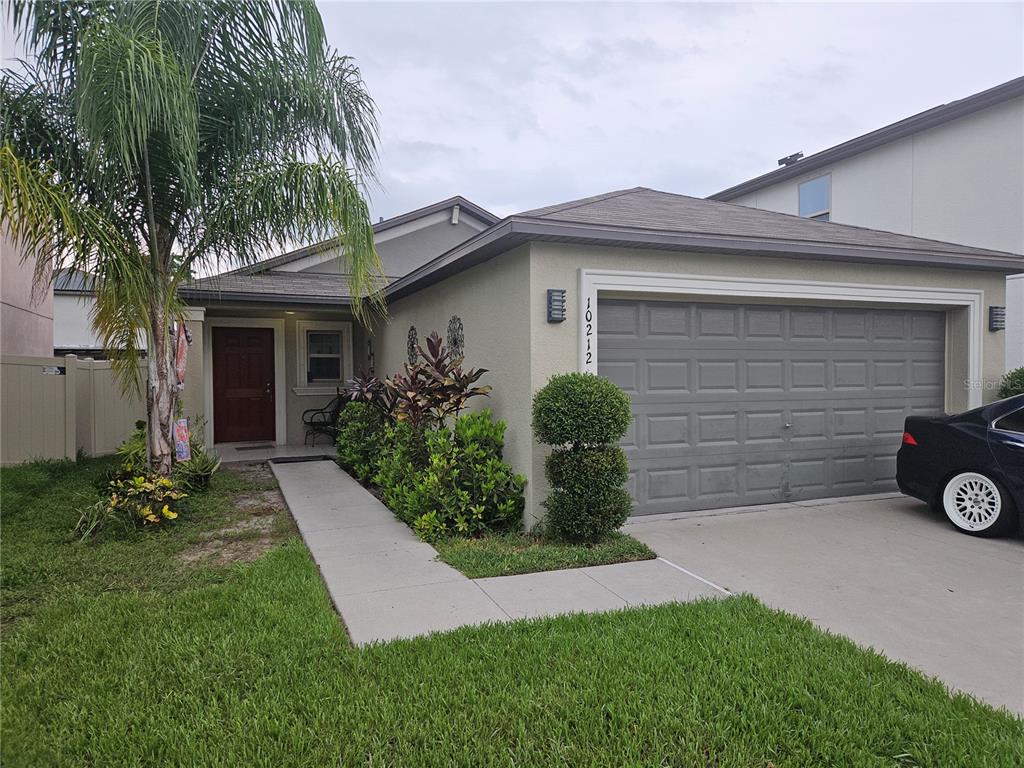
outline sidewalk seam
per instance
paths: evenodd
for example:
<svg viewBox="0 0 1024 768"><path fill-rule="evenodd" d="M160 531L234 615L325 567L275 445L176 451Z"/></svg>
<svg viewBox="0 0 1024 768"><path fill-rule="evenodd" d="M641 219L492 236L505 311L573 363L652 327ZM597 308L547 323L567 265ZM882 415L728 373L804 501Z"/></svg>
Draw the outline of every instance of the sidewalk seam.
<svg viewBox="0 0 1024 768"><path fill-rule="evenodd" d="M516 620L496 601L494 597L489 594L486 589L481 586L476 579L469 579L498 609L501 613L507 617L510 622Z"/></svg>

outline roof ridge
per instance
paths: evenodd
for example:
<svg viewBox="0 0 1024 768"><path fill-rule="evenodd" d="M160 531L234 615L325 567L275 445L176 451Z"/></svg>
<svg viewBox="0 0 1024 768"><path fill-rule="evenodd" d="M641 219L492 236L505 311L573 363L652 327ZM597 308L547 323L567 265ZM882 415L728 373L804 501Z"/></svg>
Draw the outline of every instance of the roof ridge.
<svg viewBox="0 0 1024 768"><path fill-rule="evenodd" d="M918 235L856 224L848 224L838 221L821 221L792 213L784 213L780 211L772 211L765 208L754 208L722 200L712 200L708 198L696 198L691 195L685 195L662 189L654 189L648 186L638 186L625 191L648 191L655 195L690 200L694 202L714 206L721 206L734 210L774 217L782 216L791 220L796 219L814 226L835 227L871 232L882 232L900 238L905 238L922 243L933 243L939 246L950 246L995 254L1009 254L1015 256L1021 256L1011 251L1001 251L991 248L982 248L930 238L923 238ZM658 231L671 231L660 227L640 227ZM618 197L621 193L609 196L609 198ZM573 223L590 223L583 221L576 221ZM550 213L559 213L562 211L553 211ZM688 231L683 228L676 231ZM563 219L568 222L574 219ZM765 238L771 240L770 235Z"/></svg>
<svg viewBox="0 0 1024 768"><path fill-rule="evenodd" d="M456 194L438 201L389 217L372 225L375 235L379 231L385 231L400 223L415 220L421 216L426 216L441 210L457 205L465 209L468 214L482 221L489 227L501 219L495 214L460 194ZM258 274L329 249L340 238L332 237L247 264L241 265L223 274Z"/></svg>
<svg viewBox="0 0 1024 768"><path fill-rule="evenodd" d="M569 201L565 203L548 206L543 206L516 214L516 216L529 216L537 218L543 216L568 210L585 205L610 199L631 193L648 189L641 186L631 188L618 190ZM544 213L538 215L537 211L543 211Z"/></svg>
<svg viewBox="0 0 1024 768"><path fill-rule="evenodd" d="M758 216L802 222L801 226L818 227L823 228L822 232L839 230L884 234L916 242L921 245L929 244L935 246L932 250L945 253L956 253L962 250L1001 255L1022 256L1013 252L982 248L904 233L836 222L824 222L792 214L746 206L730 202L698 197L644 187L637 187L627 190L622 190L593 198L588 202L598 202L619 197L629 192L646 191L658 196L680 198L702 205L723 207L750 216ZM531 216L527 213L517 215L542 221L546 216L582 207L578 201L572 201L577 204L551 211L539 216ZM681 233L698 233L700 229L693 229L637 226L652 231L673 231ZM556 219L563 222L588 225L594 223L583 220L575 219L571 217ZM791 238L777 238L770 235L761 235L763 239L772 240L777 239L786 240Z"/></svg>

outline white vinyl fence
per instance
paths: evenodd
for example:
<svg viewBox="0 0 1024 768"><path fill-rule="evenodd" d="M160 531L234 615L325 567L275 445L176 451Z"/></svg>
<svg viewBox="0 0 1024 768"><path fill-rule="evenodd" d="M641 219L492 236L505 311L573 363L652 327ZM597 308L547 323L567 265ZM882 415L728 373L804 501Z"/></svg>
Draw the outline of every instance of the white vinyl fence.
<svg viewBox="0 0 1024 768"><path fill-rule="evenodd" d="M110 454L129 435L136 421L145 418L145 404L137 397L123 395L108 362L69 356L57 358L3 356L0 360L0 463L7 465L38 459L74 458L79 449L90 455Z"/></svg>

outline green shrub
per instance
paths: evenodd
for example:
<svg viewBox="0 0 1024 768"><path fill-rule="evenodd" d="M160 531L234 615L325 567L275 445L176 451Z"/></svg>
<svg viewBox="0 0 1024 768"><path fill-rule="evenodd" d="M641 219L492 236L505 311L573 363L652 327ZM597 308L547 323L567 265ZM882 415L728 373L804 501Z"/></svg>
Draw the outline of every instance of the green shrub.
<svg viewBox="0 0 1024 768"><path fill-rule="evenodd" d="M96 533L108 522L119 521L127 526L144 527L162 526L178 518L182 511L181 501L188 495L179 488L171 478L160 476L146 471L132 477L116 478L108 483L109 500L85 508L74 531L84 539Z"/></svg>
<svg viewBox="0 0 1024 768"><path fill-rule="evenodd" d="M494 457L501 459L504 445L504 434L507 427L505 421L494 421L489 410L483 410L478 412L463 415L456 420L454 427L455 441L464 448L475 447Z"/></svg>
<svg viewBox="0 0 1024 768"><path fill-rule="evenodd" d="M545 465L545 474L550 485L555 488L591 488L595 490L604 490L621 487L627 481L629 469L628 461L623 451L617 446L601 446L587 449L556 449L548 458Z"/></svg>
<svg viewBox="0 0 1024 768"><path fill-rule="evenodd" d="M376 460L382 455L383 447L384 416L380 410L366 402L348 402L338 416L337 456L338 464L363 484L368 483L376 472Z"/></svg>
<svg viewBox="0 0 1024 768"><path fill-rule="evenodd" d="M632 510L632 499L622 486L628 478L628 462L621 448L613 444L625 434L632 419L629 396L606 379L590 374L575 373L555 376L535 395L533 409L533 426L538 439L555 447L545 463L546 476L553 490L543 504L547 510L546 523L550 536L572 542L596 542L621 526Z"/></svg>
<svg viewBox="0 0 1024 768"><path fill-rule="evenodd" d="M220 469L221 461L217 456L207 452L205 445L205 419L196 419L194 424L190 431L190 459L175 463L172 468L172 477L178 486L191 493L196 493L204 491L208 488L213 476Z"/></svg>
<svg viewBox="0 0 1024 768"><path fill-rule="evenodd" d="M145 422L140 420L135 422L135 427L126 440L117 448L116 452L120 460L121 470L126 477L146 471L148 465L147 442L146 437L147 433Z"/></svg>
<svg viewBox="0 0 1024 768"><path fill-rule="evenodd" d="M416 515L416 503L411 495L418 476L427 466L427 449L424 434L405 421L385 423L381 436L381 452L375 462L375 471L371 481L379 487L383 501L399 518L411 524Z"/></svg>
<svg viewBox="0 0 1024 768"><path fill-rule="evenodd" d="M617 442L626 432L632 419L630 401L627 394L609 380L592 374L570 373L553 376L547 385L535 394L533 405L533 429L538 440L551 446L576 445L595 445Z"/></svg>
<svg viewBox="0 0 1024 768"><path fill-rule="evenodd" d="M525 501L524 496L525 478L514 473L501 457L505 423L492 421L488 411L461 416L456 422L454 432L443 427L426 433L427 465L416 477L407 495L402 499L404 516L423 539L433 541L450 535L473 536L484 532L516 529L520 526Z"/></svg>
<svg viewBox="0 0 1024 768"><path fill-rule="evenodd" d="M219 458L207 452L205 445L205 419L197 419L190 429L189 437L191 458L185 461L175 462L172 467L172 477L175 484L180 488L192 493L204 491L208 487L213 475L219 470L221 463ZM147 448L147 430L145 422L140 420L135 423L135 428L126 440L118 447L116 452L121 461L119 467L107 473L101 480L100 487L104 492L109 484L117 480L127 481L141 475L148 476L149 470Z"/></svg>
<svg viewBox="0 0 1024 768"><path fill-rule="evenodd" d="M1002 379L998 393L999 399L1010 397L1015 395L1024 394L1024 366L1007 372Z"/></svg>
<svg viewBox="0 0 1024 768"><path fill-rule="evenodd" d="M185 461L175 463L172 468L172 476L175 482L182 488L192 493L196 493L204 491L208 488L214 474L220 469L221 459L215 455L208 453L202 445L192 445L191 450L191 458Z"/></svg>
<svg viewBox="0 0 1024 768"><path fill-rule="evenodd" d="M633 502L627 491L623 487L598 489L554 489L544 503L547 513L547 529L552 537L571 542L597 542L622 526L631 511Z"/></svg>
<svg viewBox="0 0 1024 768"><path fill-rule="evenodd" d="M114 514L132 522L137 526L158 525L177 519L180 511L179 501L188 495L176 487L173 479L146 472L128 480L117 480L111 483L111 495L108 507Z"/></svg>

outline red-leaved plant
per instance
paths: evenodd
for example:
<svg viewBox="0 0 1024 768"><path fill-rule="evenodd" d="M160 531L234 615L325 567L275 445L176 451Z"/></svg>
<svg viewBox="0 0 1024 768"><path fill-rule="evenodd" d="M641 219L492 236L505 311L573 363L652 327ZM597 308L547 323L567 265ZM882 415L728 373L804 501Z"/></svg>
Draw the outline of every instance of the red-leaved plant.
<svg viewBox="0 0 1024 768"><path fill-rule="evenodd" d="M470 398L478 396L488 396L491 389L489 385L473 386L488 371L484 369L462 369L463 357L455 355L444 344L436 330L426 340L426 349L417 345L418 360L413 364L405 364L403 373L397 373L382 382L383 386L394 398L393 415L397 420L407 421L417 429L439 427L451 415L458 416Z"/></svg>
<svg viewBox="0 0 1024 768"><path fill-rule="evenodd" d="M393 390L385 386L383 381L377 377L362 373L348 381L343 393L350 401L366 403L381 413L384 417L391 417L396 407L396 398Z"/></svg>

